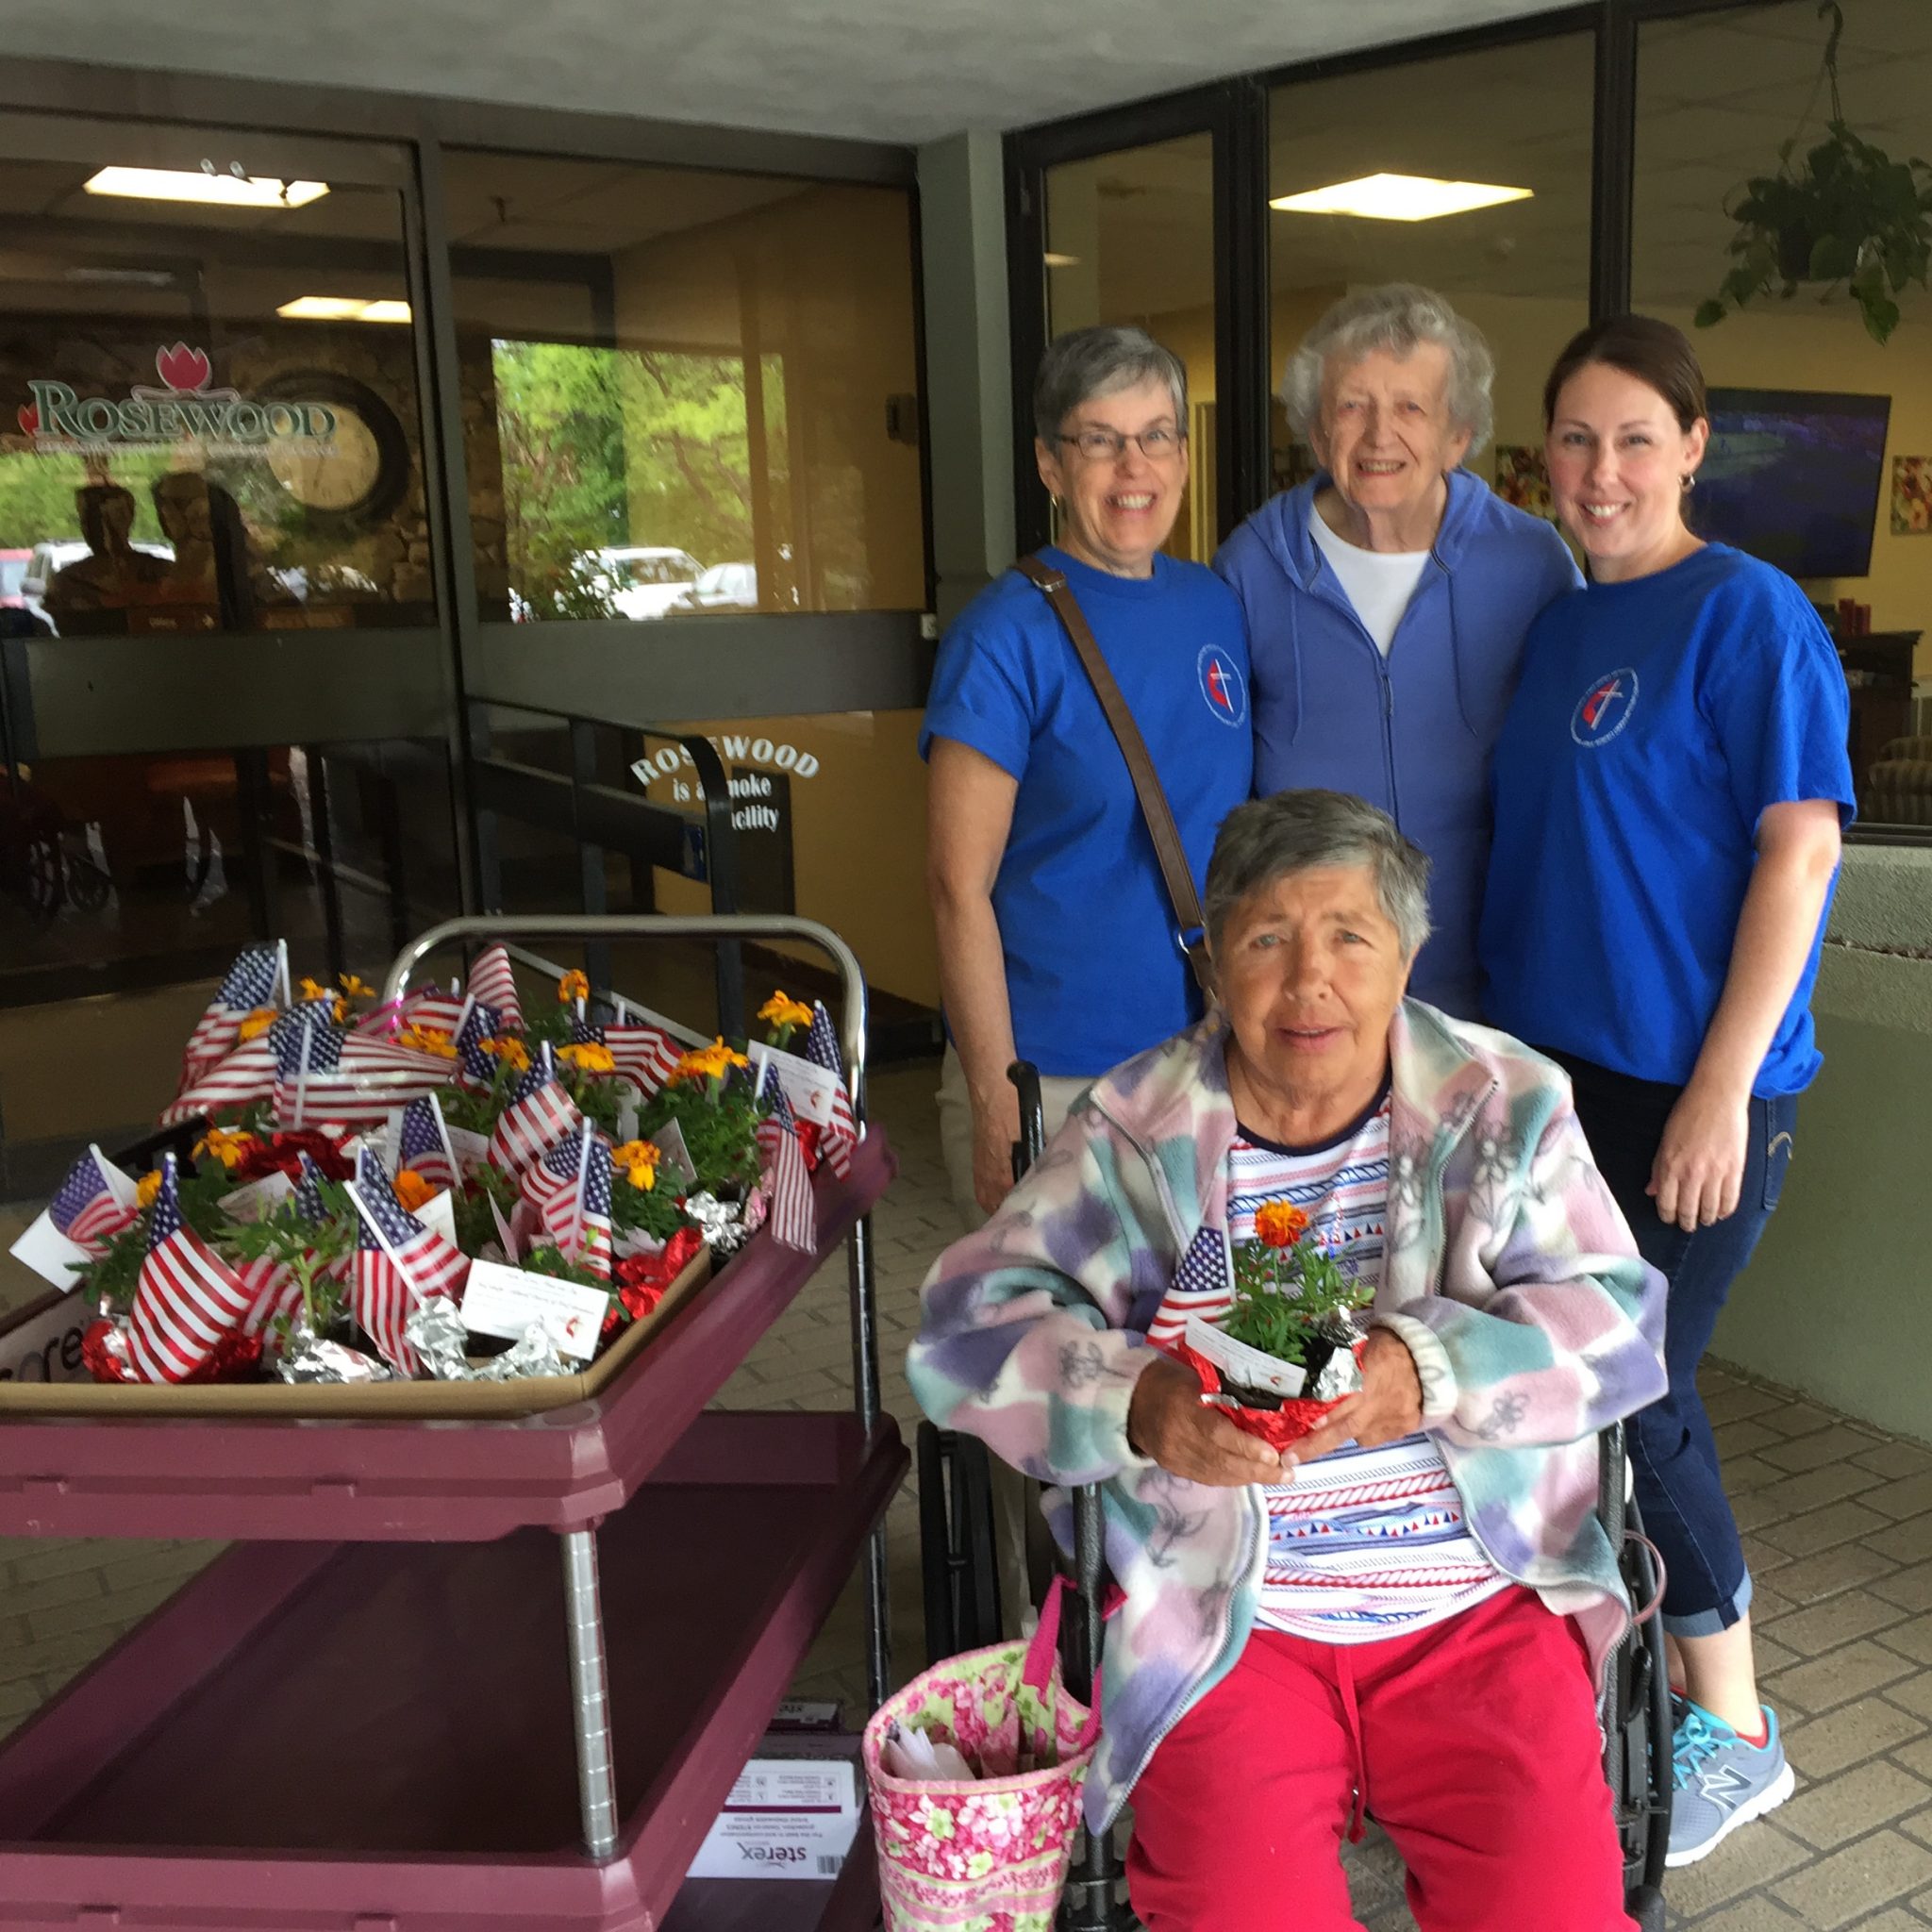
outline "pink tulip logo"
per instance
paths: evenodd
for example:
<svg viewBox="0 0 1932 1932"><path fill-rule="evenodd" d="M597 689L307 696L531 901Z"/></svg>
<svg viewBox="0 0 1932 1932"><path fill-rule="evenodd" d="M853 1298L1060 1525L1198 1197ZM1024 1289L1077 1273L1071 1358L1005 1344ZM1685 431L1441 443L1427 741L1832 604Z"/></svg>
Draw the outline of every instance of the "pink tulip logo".
<svg viewBox="0 0 1932 1932"><path fill-rule="evenodd" d="M160 379L170 389L178 392L198 391L206 387L211 377L211 363L206 352L198 348L192 349L178 340L173 346L158 350L156 367Z"/></svg>

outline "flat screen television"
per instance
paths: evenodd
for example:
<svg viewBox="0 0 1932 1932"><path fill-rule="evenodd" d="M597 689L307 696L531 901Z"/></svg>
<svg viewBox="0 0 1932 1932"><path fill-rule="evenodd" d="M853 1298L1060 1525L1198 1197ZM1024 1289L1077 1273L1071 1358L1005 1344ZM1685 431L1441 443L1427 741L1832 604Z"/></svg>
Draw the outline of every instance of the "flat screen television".
<svg viewBox="0 0 1932 1932"><path fill-rule="evenodd" d="M1715 388L1709 391L1711 441L1688 510L1699 535L1727 542L1800 578L1857 576L1868 574L1878 507L1890 398L1883 395Z"/></svg>

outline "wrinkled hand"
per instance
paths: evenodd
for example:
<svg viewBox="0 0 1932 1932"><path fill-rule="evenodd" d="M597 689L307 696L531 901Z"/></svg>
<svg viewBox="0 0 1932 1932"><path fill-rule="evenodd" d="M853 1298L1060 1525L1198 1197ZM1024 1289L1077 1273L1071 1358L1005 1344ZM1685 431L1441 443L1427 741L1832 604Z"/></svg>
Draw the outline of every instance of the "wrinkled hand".
<svg viewBox="0 0 1932 1932"><path fill-rule="evenodd" d="M1344 1399L1309 1435L1293 1444L1283 1459L1288 1465L1313 1460L1352 1440L1364 1447L1377 1446L1415 1432L1422 1424L1423 1392L1417 1367L1407 1346L1389 1329L1371 1329L1360 1357L1363 1387Z"/></svg>
<svg viewBox="0 0 1932 1932"><path fill-rule="evenodd" d="M1214 1406L1202 1404L1200 1381L1192 1372L1164 1356L1156 1356L1139 1376L1130 1405L1127 1428L1130 1444L1174 1474L1210 1486L1234 1487L1280 1481L1282 1462L1274 1450L1239 1428Z"/></svg>
<svg viewBox="0 0 1932 1932"><path fill-rule="evenodd" d="M1748 1140L1749 1096L1738 1101L1700 1088L1694 1080L1685 1090L1667 1120L1646 1191L1654 1197L1660 1219L1690 1233L1732 1215L1739 1204Z"/></svg>
<svg viewBox="0 0 1932 1932"><path fill-rule="evenodd" d="M983 1210L991 1215L1013 1187L1013 1148L1020 1137L1020 1109L1017 1091L1006 1082L995 1097L984 1103L975 1097L972 1105L974 1141L974 1183L975 1199Z"/></svg>

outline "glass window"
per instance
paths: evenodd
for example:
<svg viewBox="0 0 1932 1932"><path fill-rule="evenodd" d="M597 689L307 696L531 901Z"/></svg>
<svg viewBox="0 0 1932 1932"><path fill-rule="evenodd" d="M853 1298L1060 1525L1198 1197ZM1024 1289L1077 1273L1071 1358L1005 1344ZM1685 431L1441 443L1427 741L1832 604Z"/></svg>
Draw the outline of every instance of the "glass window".
<svg viewBox="0 0 1932 1932"><path fill-rule="evenodd" d="M402 192L312 166L263 141L227 167L157 155L141 133L54 127L43 138L15 120L0 151L0 206L8 217L0 357L0 627L25 635L262 630L434 623L413 334L404 270Z"/></svg>
<svg viewBox="0 0 1932 1932"><path fill-rule="evenodd" d="M1046 282L1049 336L1097 325L1134 325L1145 329L1181 359L1188 373L1190 476L1166 551L1177 557L1206 561L1219 542L1215 491L1216 319L1214 299L1212 140L1206 132L1062 163L1046 172Z"/></svg>
<svg viewBox="0 0 1932 1932"><path fill-rule="evenodd" d="M457 151L446 166L477 579L486 614L521 620L650 619L726 610L919 609L925 602L909 197L900 190Z"/></svg>
<svg viewBox="0 0 1932 1932"><path fill-rule="evenodd" d="M1633 305L1690 330L1712 392L1713 440L1691 502L1693 525L1776 564L1800 580L1836 637L1852 694L1851 756L1863 822L1932 826L1932 295L1915 284L1894 296L1900 319L1881 347L1842 284L1809 277L1812 238L1787 232L1778 243L1798 282L1786 298L1782 280L1701 330L1692 321L1733 265L1734 208L1748 177L1776 175L1788 141L1794 173L1825 137L1832 102L1822 73L1827 25L1810 0L1645 25L1640 42L1633 254ZM1897 161L1932 153L1932 14L1920 0L1860 0L1846 8L1838 92L1847 126Z"/></svg>
<svg viewBox="0 0 1932 1932"><path fill-rule="evenodd" d="M1588 321L1594 36L1577 34L1281 86L1270 101L1271 363L1276 385L1292 352L1329 304L1353 290L1401 279L1437 289L1487 335L1496 359L1494 443L1466 461L1515 503L1548 513L1541 460L1541 387L1564 341ZM1272 405L1272 482L1280 491L1314 474L1313 451L1291 436L1279 401Z"/></svg>

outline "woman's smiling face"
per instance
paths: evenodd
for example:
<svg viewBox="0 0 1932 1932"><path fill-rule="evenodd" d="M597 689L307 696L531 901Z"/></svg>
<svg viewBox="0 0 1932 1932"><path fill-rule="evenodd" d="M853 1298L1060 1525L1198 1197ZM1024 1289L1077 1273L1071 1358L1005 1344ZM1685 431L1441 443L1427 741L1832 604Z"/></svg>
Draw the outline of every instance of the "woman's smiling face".
<svg viewBox="0 0 1932 1932"><path fill-rule="evenodd" d="M1593 578L1606 583L1639 577L1676 562L1694 541L1683 520L1684 486L1703 459L1709 425L1701 418L1684 430L1664 396L1639 377L1606 362L1591 362L1577 369L1564 384L1556 400L1546 441L1546 460L1554 501L1565 526L1588 555Z"/></svg>

